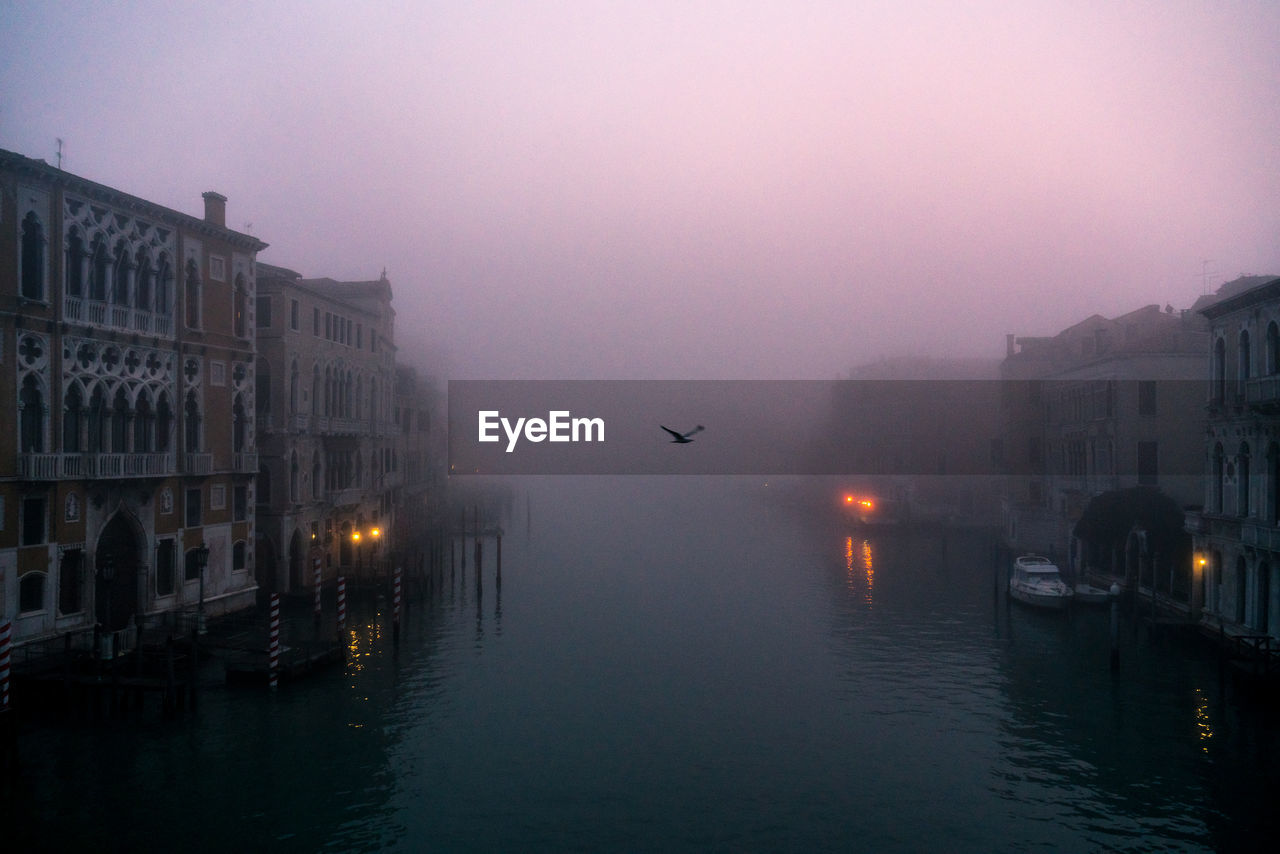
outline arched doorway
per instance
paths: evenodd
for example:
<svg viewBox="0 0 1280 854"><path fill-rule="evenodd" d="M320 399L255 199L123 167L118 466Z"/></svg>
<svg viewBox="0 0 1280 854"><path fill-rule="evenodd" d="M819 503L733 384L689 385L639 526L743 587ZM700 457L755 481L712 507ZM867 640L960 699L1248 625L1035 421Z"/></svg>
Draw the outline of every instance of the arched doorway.
<svg viewBox="0 0 1280 854"><path fill-rule="evenodd" d="M296 528L290 540L289 553L289 592L296 592L302 589L302 570L305 556L300 532Z"/></svg>
<svg viewBox="0 0 1280 854"><path fill-rule="evenodd" d="M139 578L145 569L142 561L144 534L135 519L126 513L118 512L104 528L99 536L95 552L95 590L96 618L105 630L112 631L123 628L138 611L139 599Z"/></svg>

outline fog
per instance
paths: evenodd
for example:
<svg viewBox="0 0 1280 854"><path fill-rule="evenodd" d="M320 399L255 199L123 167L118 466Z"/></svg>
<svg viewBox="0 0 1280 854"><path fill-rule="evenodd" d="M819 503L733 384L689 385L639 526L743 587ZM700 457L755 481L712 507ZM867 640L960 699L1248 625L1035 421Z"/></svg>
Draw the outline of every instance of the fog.
<svg viewBox="0 0 1280 854"><path fill-rule="evenodd" d="M1242 273L1280 273L1280 98L1280 7L1269 3L1131 5L1060 3L671 3L500 3L362 5L305 3L135 4L110 9L88 4L4 3L0 13L0 147L54 162L60 137L67 171L198 216L206 189L228 195L228 223L271 244L259 258L314 276L370 280L385 268L394 286L400 350L437 376L459 379L831 379L869 360L902 355L1000 357L1006 333L1048 335L1094 312L1112 316L1152 302L1184 309L1203 291Z"/></svg>

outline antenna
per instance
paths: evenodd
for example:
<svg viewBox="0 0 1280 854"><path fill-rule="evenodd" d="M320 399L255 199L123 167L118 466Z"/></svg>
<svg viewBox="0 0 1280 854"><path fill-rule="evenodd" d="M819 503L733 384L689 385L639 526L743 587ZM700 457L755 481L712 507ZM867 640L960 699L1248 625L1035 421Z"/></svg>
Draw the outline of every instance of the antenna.
<svg viewBox="0 0 1280 854"><path fill-rule="evenodd" d="M1202 295L1207 295L1209 292L1208 284L1209 270L1209 265L1216 263L1213 259L1206 259L1202 261Z"/></svg>
<svg viewBox="0 0 1280 854"><path fill-rule="evenodd" d="M62 151L63 147L63 138L56 138L57 148L57 167L60 171L62 168L62 163L63 155Z"/></svg>

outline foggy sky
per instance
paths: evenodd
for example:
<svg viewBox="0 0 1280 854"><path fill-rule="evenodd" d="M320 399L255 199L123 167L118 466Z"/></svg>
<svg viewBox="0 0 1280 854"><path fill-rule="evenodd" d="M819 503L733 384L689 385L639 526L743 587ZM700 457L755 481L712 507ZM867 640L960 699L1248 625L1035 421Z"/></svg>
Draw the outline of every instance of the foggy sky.
<svg viewBox="0 0 1280 854"><path fill-rule="evenodd" d="M1115 315L1152 302L1186 308L1202 291L1206 258L1210 287L1241 273L1280 274L1280 6L1273 3L906 3L534 3L135 3L123 7L0 0L0 147L54 162L55 136L64 138L67 171L198 216L205 189L228 195L228 224L272 244L259 258L314 276L372 279L385 267L394 285L400 348L449 378L833 378L860 361L901 354L1001 356L1006 332L1048 335L1094 312Z"/></svg>

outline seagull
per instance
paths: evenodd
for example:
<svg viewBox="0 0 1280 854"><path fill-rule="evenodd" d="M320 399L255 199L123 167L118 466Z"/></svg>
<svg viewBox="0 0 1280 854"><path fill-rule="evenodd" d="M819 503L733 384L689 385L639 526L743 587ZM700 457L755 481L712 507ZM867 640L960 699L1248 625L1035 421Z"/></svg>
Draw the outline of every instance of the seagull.
<svg viewBox="0 0 1280 854"><path fill-rule="evenodd" d="M689 443L693 441L690 437L706 428L702 425L699 425L694 429L683 434L659 424L661 428L672 436L672 443Z"/></svg>

